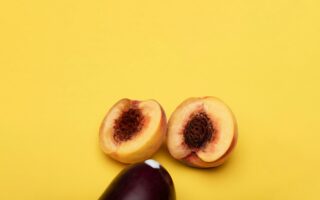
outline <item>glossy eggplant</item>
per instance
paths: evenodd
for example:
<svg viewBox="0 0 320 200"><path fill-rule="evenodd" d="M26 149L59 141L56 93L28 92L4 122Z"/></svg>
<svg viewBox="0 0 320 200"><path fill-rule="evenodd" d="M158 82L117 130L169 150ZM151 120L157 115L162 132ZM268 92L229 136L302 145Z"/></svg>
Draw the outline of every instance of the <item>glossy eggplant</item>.
<svg viewBox="0 0 320 200"><path fill-rule="evenodd" d="M159 163L153 160L146 160L146 161L132 165L128 167L121 171L118 175L111 183L99 199L100 200L176 200L173 181L166 169L162 167Z"/></svg>

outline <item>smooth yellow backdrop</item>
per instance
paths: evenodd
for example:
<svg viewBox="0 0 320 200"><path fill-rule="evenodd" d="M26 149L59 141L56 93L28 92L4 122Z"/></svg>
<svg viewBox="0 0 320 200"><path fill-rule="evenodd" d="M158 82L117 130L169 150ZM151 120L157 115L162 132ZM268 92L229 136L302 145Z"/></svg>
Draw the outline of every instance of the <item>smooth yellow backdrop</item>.
<svg viewBox="0 0 320 200"><path fill-rule="evenodd" d="M290 0L198 1L149 1L145 0L131 1L102 0L96 1L52 1L34 0L30 1L2 0L0 6L0 199L50 200L65 199L97 199L113 178L124 166L105 156L98 147L98 127L107 110L120 98L144 99L153 98L160 102L169 116L178 104L188 97L211 95L222 99L234 110L239 126L239 142L231 159L223 166L215 169L201 170L187 167L176 161L162 148L154 157L166 167L174 179L178 200L233 200L237 199L250 200L320 200L320 130L319 126L320 104L320 3L316 0Z"/></svg>

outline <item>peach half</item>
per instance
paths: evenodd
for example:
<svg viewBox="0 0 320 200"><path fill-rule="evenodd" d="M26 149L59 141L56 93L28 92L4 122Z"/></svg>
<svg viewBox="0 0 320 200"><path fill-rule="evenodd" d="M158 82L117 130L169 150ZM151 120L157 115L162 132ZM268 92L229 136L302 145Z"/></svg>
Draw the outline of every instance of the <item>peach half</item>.
<svg viewBox="0 0 320 200"><path fill-rule="evenodd" d="M121 99L109 110L102 123L99 132L100 146L105 153L114 159L124 163L134 163L148 159L159 149L165 138L167 123L165 114L160 104L154 100L139 101L127 99Z"/></svg>
<svg viewBox="0 0 320 200"><path fill-rule="evenodd" d="M168 123L167 140L167 146L170 153L174 158L186 164L194 167L205 168L215 167L225 162L234 148L237 142L237 124L233 114L227 105L217 98L213 97L205 97L201 98L190 98L186 100L178 106L171 116Z"/></svg>

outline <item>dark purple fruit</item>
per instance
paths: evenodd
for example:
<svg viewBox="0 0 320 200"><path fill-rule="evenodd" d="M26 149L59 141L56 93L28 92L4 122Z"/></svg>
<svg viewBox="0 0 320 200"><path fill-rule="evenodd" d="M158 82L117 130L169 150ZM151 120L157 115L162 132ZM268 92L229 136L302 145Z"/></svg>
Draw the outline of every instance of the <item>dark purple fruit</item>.
<svg viewBox="0 0 320 200"><path fill-rule="evenodd" d="M153 160L146 160L146 161L132 165L122 170L105 191L99 199L100 200L175 200L175 194L174 185L171 177L167 171L157 162Z"/></svg>

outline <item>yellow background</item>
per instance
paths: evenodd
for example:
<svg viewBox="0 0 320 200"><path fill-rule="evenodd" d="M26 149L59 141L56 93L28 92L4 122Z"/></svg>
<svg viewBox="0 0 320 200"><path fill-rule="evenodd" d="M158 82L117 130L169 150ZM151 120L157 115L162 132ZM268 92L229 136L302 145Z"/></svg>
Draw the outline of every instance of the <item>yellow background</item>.
<svg viewBox="0 0 320 200"><path fill-rule="evenodd" d="M207 170L200 170L187 167L177 162L162 148L154 157L166 167L174 179L178 200L204 200L221 199L283 200L320 199L320 130L319 126L320 102L319 88L320 84L320 3L316 0L296 0L192 1L109 1L64 1L31 1L3 0L0 4L0 185L0 199L97 199L112 179L124 166L103 155L98 145L98 127L107 110L120 98L144 99L153 98L161 103L169 117L175 107L187 97L211 95L221 98L231 107L237 118L239 126L239 142L231 159L223 167Z"/></svg>

